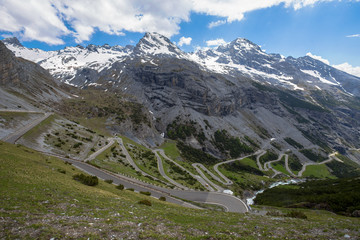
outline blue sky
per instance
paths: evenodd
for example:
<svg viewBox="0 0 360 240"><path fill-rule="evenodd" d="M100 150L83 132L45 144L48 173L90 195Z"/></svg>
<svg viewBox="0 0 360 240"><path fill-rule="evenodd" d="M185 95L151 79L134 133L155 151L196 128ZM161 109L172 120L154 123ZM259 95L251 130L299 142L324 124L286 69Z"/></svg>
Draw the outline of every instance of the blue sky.
<svg viewBox="0 0 360 240"><path fill-rule="evenodd" d="M299 57L310 53L328 60L332 66L347 63L347 67L360 67L360 1L314 0L268 0L264 7L263 1L249 0L224 0L220 4L213 0L179 0L175 1L145 0L103 0L101 5L90 4L87 0L81 0L82 4L72 4L70 0L54 0L45 5L49 0L36 0L34 5L23 6L24 11L33 8L32 14L26 20L26 13L21 13L21 7L15 3L24 5L21 0L2 0L3 8L0 13L0 37L17 36L26 47L33 47L49 50L61 49L65 46L84 45L91 44L102 45L106 43L113 45L135 45L143 35L145 31L157 31L169 37L174 42L179 43L181 37L189 38L187 43L179 47L185 51L193 51L200 47L207 47L207 41L216 39L227 42L231 41L238 37L244 37L259 45L269 53L279 53L285 56ZM37 11L43 15L39 20L34 17ZM217 21L219 26L211 27L208 26ZM17 13L10 9L17 6Z"/></svg>

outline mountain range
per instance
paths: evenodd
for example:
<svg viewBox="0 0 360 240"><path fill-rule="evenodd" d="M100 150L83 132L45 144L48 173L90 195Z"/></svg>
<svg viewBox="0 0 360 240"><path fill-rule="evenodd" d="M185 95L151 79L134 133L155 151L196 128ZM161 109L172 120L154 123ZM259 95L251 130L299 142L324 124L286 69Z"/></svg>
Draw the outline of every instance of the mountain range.
<svg viewBox="0 0 360 240"><path fill-rule="evenodd" d="M303 162L312 161L307 152L324 156L334 150L346 154L355 161L359 161L351 150L360 146L360 78L346 73L308 56L298 58L284 57L279 54L268 54L257 45L246 39L238 38L231 42L216 48L203 49L193 53L185 53L167 38L157 33L148 33L134 46L97 46L93 45L69 47L56 51L46 51L24 47L16 38L4 39L3 43L19 58L11 57L29 65L31 60L49 72L41 70L47 78L51 75L56 80L51 83L66 89L61 83L65 83L80 89L95 89L108 93L119 94L129 101L143 105L143 115L147 120L142 122L140 127L133 123L121 124L117 127L109 127L110 131L124 134L141 143L151 146L163 143L163 136L182 141L195 149L199 149L220 158L230 157L231 151L220 146L218 139L221 134L229 141L237 137L242 144L256 146L278 152L291 151ZM23 85L22 89L28 89L26 80L22 80ZM42 68L31 65L33 70ZM115 125L110 116L108 121ZM44 86L39 83L34 85Z"/></svg>

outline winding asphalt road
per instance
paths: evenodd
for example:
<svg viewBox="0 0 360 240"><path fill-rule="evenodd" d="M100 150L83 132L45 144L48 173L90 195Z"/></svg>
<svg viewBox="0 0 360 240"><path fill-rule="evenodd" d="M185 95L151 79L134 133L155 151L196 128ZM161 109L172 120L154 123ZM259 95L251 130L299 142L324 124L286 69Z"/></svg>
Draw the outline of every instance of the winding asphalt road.
<svg viewBox="0 0 360 240"><path fill-rule="evenodd" d="M9 143L15 144L18 139L20 138L30 130L37 125L46 119L54 113L44 113L44 116L41 117L28 124L25 126L18 129L13 133L3 138L2 140ZM30 112L28 113L32 113L34 112ZM26 111L21 111L24 112Z"/></svg>
<svg viewBox="0 0 360 240"><path fill-rule="evenodd" d="M209 185L201 176L197 175L194 174L176 162L171 159L167 157L163 149L157 149L153 151L155 151L160 154L167 160L171 162L180 168L185 171L194 178L209 191L214 191L214 189L210 186Z"/></svg>
<svg viewBox="0 0 360 240"><path fill-rule="evenodd" d="M219 192L223 192L224 190L225 189L221 187L216 184L209 179L207 177L203 172L204 171L208 173L209 175L210 171L207 170L206 167L199 163L195 163L191 165L195 168L195 169L205 181L209 184L215 189ZM200 169L201 167L203 170L202 172Z"/></svg>
<svg viewBox="0 0 360 240"><path fill-rule="evenodd" d="M301 177L306 169L307 166L312 165L318 165L325 164L334 160L341 162L343 162L343 161L339 159L335 156L337 152L333 152L335 153L329 154L328 159L323 161L324 162L316 163L305 163L302 168L298 173L298 177Z"/></svg>
<svg viewBox="0 0 360 240"><path fill-rule="evenodd" d="M108 148L114 144L114 139L112 138L107 139L109 140L109 143L98 150L92 154L86 159L83 161L90 161L94 159Z"/></svg>
<svg viewBox="0 0 360 240"><path fill-rule="evenodd" d="M262 151L258 156L257 154L256 160L259 170L264 171L264 167L263 169L261 162L260 164L260 157L266 154L266 151L262 150Z"/></svg>
<svg viewBox="0 0 360 240"><path fill-rule="evenodd" d="M285 167L287 171L292 177L296 177L296 176L289 167L288 162L288 155L286 155L285 162Z"/></svg>
<svg viewBox="0 0 360 240"><path fill-rule="evenodd" d="M182 185L171 178L165 173L162 160L160 156L158 155L157 151L153 151L153 152L155 155L157 159L158 167L158 169L161 175L168 181L174 185L181 189L188 190L188 188Z"/></svg>
<svg viewBox="0 0 360 240"><path fill-rule="evenodd" d="M69 162L73 165L89 174L93 175L105 180L113 180L113 184L123 184L127 188L132 188L138 192L142 191L146 191L151 192L151 196L158 198L162 196L166 197L167 201L188 207L199 208L199 207L192 205L194 204L187 203L181 200L182 199L188 200L196 202L206 203L219 205L224 207L227 211L231 212L244 213L248 211L248 208L244 202L238 198L227 194L214 192L192 191L188 191L164 188L145 183L119 174L114 174L110 172L97 168L89 164L74 159L66 158L62 156L43 152L43 154L57 157L65 161Z"/></svg>

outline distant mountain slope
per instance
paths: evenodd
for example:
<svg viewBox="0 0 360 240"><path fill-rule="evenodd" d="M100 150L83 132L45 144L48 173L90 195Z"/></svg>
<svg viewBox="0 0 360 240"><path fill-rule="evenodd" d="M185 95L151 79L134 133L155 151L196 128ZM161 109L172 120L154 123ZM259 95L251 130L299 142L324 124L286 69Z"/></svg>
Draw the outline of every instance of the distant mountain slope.
<svg viewBox="0 0 360 240"><path fill-rule="evenodd" d="M295 90L329 90L340 89L356 96L360 96L360 78L343 72L324 63L307 56L295 59L291 57L286 58L278 54L267 54L257 45L246 39L238 38L231 42L213 49L201 50L194 53L187 53L183 52L167 38L157 33L146 33L142 39L134 46L110 46L106 44L102 46L89 45L85 48L81 46L67 47L63 50L46 52L38 49L30 49L23 47L19 41L15 38L6 39L2 40L16 55L38 63L56 77L69 84L80 86L92 84L91 79L106 68L110 67L113 63L124 61L128 58L140 57L146 60L154 56L190 60L201 66L208 71L234 76L244 76L249 77L256 81L265 82ZM84 74L91 78L82 77L81 81L77 80Z"/></svg>
<svg viewBox="0 0 360 240"><path fill-rule="evenodd" d="M55 81L51 75L46 70L34 63L24 59L15 57L15 55L0 41L0 83L1 91L8 96L5 98L1 98L1 106L11 108L18 104L17 106L27 105L27 108L32 108L28 103L32 103L33 107L47 106L52 102L58 102L63 98L68 96L62 88L61 83ZM24 99L27 103L27 104L24 103Z"/></svg>
<svg viewBox="0 0 360 240"><path fill-rule="evenodd" d="M36 62L49 70L51 74L63 82L82 88L94 88L122 95L145 106L152 116L150 125L157 127L144 134L129 128L124 131L152 145L159 143L160 136L172 137L196 148L209 152L218 157L229 157L229 151L221 148L215 133L226 129L228 141L238 137L241 143L281 152L291 150L303 161L311 161L303 154L302 150L284 140L289 137L305 148L324 156L335 149L345 153L347 148L360 147L360 101L359 96L360 78L350 75L309 57L297 58L285 58L277 54L266 54L260 47L246 39L240 38L214 49L201 50L195 53L184 53L167 38L156 33L147 33L134 47L105 46L71 47L55 52L48 52L48 56ZM35 57L40 50L23 48L13 39L5 44L18 55L26 57L26 53L33 51Z"/></svg>

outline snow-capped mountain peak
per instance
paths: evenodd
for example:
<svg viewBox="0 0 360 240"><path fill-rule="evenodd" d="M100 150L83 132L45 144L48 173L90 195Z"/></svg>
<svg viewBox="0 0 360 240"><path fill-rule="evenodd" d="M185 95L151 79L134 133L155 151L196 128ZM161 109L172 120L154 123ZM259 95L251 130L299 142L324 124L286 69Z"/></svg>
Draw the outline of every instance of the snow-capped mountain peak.
<svg viewBox="0 0 360 240"><path fill-rule="evenodd" d="M295 90L317 90L340 89L349 93L360 96L360 78L347 74L313 58L307 56L298 58L288 57L286 58L278 54L268 54L262 50L260 46L244 38L238 38L228 43L215 48L206 48L193 53L184 53L173 43L167 38L157 33L146 33L136 46L111 46L107 44L100 46L91 44L86 47L81 46L69 47L56 51L46 51L23 47L16 38L2 40L6 45L17 56L36 62L46 69L55 77L67 83L82 86L96 83L102 71L110 68L115 63L121 63L123 68L128 64L127 59L143 63L148 62L154 66L158 65L154 59L173 58L192 62L204 70L232 76L236 79L240 76L244 76L258 82L262 82ZM115 80L121 79L120 74L125 71L119 69L119 74L111 74Z"/></svg>
<svg viewBox="0 0 360 240"><path fill-rule="evenodd" d="M185 55L178 47L167 38L164 36L160 34L153 32L155 33L146 33L142 39L137 44L134 49L134 53L138 55L164 55L169 55L173 56L180 57Z"/></svg>
<svg viewBox="0 0 360 240"><path fill-rule="evenodd" d="M16 37L9 37L11 38L6 38L1 41L7 45L11 45L20 47L24 47L23 46L20 42Z"/></svg>

